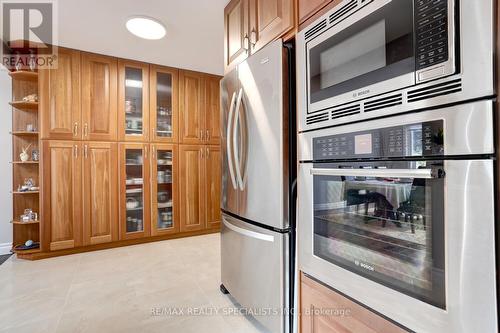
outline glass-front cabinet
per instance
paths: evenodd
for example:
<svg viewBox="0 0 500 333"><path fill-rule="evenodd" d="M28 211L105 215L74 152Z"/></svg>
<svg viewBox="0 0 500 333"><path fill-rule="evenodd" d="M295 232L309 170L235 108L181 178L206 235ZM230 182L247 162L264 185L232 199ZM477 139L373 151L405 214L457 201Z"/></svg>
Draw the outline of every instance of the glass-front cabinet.
<svg viewBox="0 0 500 333"><path fill-rule="evenodd" d="M147 144L121 144L120 147L120 180L121 184L120 199L120 233L121 239L128 239L145 237L150 235L150 226L148 222L150 219L150 192L149 163L148 156L149 148Z"/></svg>
<svg viewBox="0 0 500 333"><path fill-rule="evenodd" d="M178 95L178 70L171 68L151 65L150 76L150 101L151 131L152 141L170 143L177 141L177 135L176 131L177 125Z"/></svg>
<svg viewBox="0 0 500 333"><path fill-rule="evenodd" d="M177 211L176 206L178 201L177 196L177 150L175 145L152 145L152 162L151 166L152 174L151 179L152 189L151 193L152 205L152 216L151 220L152 226L152 234L156 235L179 232L179 225L176 218Z"/></svg>
<svg viewBox="0 0 500 333"><path fill-rule="evenodd" d="M119 61L119 120L120 135L119 137L121 141L130 141L141 142L149 140L149 65L137 62L123 61Z"/></svg>

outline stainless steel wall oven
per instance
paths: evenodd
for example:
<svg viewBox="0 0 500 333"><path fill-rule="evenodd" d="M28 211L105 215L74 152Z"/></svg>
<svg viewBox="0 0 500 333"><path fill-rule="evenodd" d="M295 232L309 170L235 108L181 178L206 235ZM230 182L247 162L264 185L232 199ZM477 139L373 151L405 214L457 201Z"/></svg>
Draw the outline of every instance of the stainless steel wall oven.
<svg viewBox="0 0 500 333"><path fill-rule="evenodd" d="M432 107L460 101L493 96L494 4L492 0L471 1L467 0L344 0L337 6L299 33L297 49L298 89L301 131Z"/></svg>
<svg viewBox="0 0 500 333"><path fill-rule="evenodd" d="M493 110L493 101L482 101L463 105L302 133L299 137L299 208L298 212L299 264L301 270L416 332L497 332L497 318L495 254Z"/></svg>

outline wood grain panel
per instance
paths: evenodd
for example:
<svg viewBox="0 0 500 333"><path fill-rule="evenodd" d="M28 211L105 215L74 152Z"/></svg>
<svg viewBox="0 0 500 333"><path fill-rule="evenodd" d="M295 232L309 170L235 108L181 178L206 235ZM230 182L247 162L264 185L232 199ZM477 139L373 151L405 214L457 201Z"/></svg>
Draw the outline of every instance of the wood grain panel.
<svg viewBox="0 0 500 333"><path fill-rule="evenodd" d="M42 219L45 223L44 230L44 241L51 250L59 250L63 248L80 246L82 242L81 201L81 193L82 189L81 178L81 143L65 141L45 141L43 144L43 154L44 158L43 167L43 215Z"/></svg>
<svg viewBox="0 0 500 333"><path fill-rule="evenodd" d="M207 228L219 228L221 220L221 190L222 176L221 163L222 159L220 146L210 146L206 148L207 152L205 156L206 164L205 176L204 178L206 182L206 224Z"/></svg>
<svg viewBox="0 0 500 333"><path fill-rule="evenodd" d="M299 23L300 24L302 23L317 12L330 3L333 0L298 0Z"/></svg>
<svg viewBox="0 0 500 333"><path fill-rule="evenodd" d="M359 304L355 303L323 285L313 280L302 273L301 278L300 298L301 316L301 321L300 325L302 333L403 333L407 331L379 316Z"/></svg>
<svg viewBox="0 0 500 333"><path fill-rule="evenodd" d="M204 89L205 125L206 131L205 138L205 142L212 145L219 145L221 142L221 129L220 124L221 120L220 111L220 83L221 77L215 76L207 75L204 82Z"/></svg>
<svg viewBox="0 0 500 333"><path fill-rule="evenodd" d="M200 230L205 228L204 187L203 183L204 175L204 167L202 157L204 153L204 146L196 145L182 145L179 147L180 167L180 204L181 220L180 228L181 232Z"/></svg>
<svg viewBox="0 0 500 333"><path fill-rule="evenodd" d="M228 72L248 56L247 48L249 47L248 43L248 39L249 9L249 0L231 0L224 10L224 29L225 33L224 40L224 52L225 72Z"/></svg>
<svg viewBox="0 0 500 333"><path fill-rule="evenodd" d="M110 143L85 142L83 147L84 169L83 183L84 185L83 219L84 223L84 244L88 245L114 241L118 240L118 179L116 170L118 166L117 155L117 143Z"/></svg>
<svg viewBox="0 0 500 333"><path fill-rule="evenodd" d="M180 141L185 144L196 144L203 143L203 138L205 129L204 125L203 104L203 74L189 71L181 71L180 74L180 127Z"/></svg>
<svg viewBox="0 0 500 333"><path fill-rule="evenodd" d="M41 128L41 135L42 139L68 140L76 140L81 139L81 108L80 85L80 52L63 48L59 48L57 69L45 69L40 71L40 94Z"/></svg>
<svg viewBox="0 0 500 333"><path fill-rule="evenodd" d="M299 24L299 28L298 30L300 31L307 28L315 21L320 17L322 16L340 4L343 0L327 0L329 1L324 1L324 3L322 4L318 4L318 8L313 9L309 9L313 11L310 14L303 18L303 19ZM314 4L309 5L312 7ZM300 7L300 3L299 1L299 5Z"/></svg>
<svg viewBox="0 0 500 333"><path fill-rule="evenodd" d="M82 111L84 140L101 141L117 141L117 61L115 58L87 53L82 53Z"/></svg>
<svg viewBox="0 0 500 333"><path fill-rule="evenodd" d="M250 24L249 28L251 49L252 53L256 52L269 43L284 34L288 31L294 28L294 0L250 0Z"/></svg>

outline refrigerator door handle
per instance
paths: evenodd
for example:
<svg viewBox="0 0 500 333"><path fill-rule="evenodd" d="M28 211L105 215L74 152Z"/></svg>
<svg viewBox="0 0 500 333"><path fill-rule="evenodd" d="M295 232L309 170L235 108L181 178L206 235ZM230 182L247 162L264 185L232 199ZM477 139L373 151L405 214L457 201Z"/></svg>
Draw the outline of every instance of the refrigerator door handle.
<svg viewBox="0 0 500 333"><path fill-rule="evenodd" d="M245 229L234 225L229 222L226 218L227 217L223 217L222 220L224 225L229 229L235 232L244 236L248 237L269 242L274 242L274 236L260 233L250 230Z"/></svg>
<svg viewBox="0 0 500 333"><path fill-rule="evenodd" d="M241 128L240 121L241 117L240 116L240 109L242 104L243 94L243 90L244 89L240 88L236 104L235 125L235 129L233 133L233 145L235 162L236 176L239 188L242 192L244 189L244 184L242 174L242 169L240 153L240 148L238 144L238 135L240 135Z"/></svg>
<svg viewBox="0 0 500 333"><path fill-rule="evenodd" d="M233 121L232 122L233 115L235 108L236 92L234 92L231 101L228 118L227 131L227 156L229 172L231 180L232 185L234 189L234 190L238 190L234 171L233 161L233 158L231 142L232 127Z"/></svg>

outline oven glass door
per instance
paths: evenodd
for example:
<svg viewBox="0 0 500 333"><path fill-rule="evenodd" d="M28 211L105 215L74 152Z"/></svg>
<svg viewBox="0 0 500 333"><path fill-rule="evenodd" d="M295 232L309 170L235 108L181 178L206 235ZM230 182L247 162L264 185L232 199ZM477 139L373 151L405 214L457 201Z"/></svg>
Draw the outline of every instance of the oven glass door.
<svg viewBox="0 0 500 333"><path fill-rule="evenodd" d="M446 308L445 295L444 181L443 162L419 162L397 162L374 164L315 164L312 174L314 184L313 203L314 226L313 247L314 255L362 276L440 308Z"/></svg>
<svg viewBox="0 0 500 333"><path fill-rule="evenodd" d="M359 90L365 87L410 73L415 72L414 30L413 11L413 0L398 0L392 1L343 30L335 34L316 45L312 40L312 46L308 46L308 53L309 71L308 75L310 105L348 92Z"/></svg>

